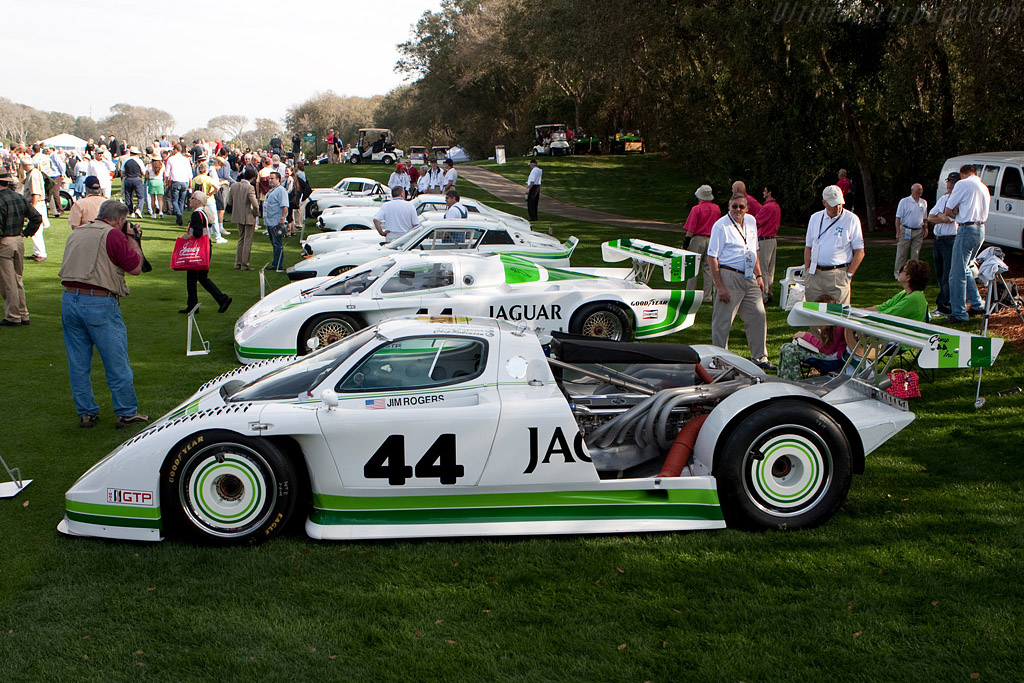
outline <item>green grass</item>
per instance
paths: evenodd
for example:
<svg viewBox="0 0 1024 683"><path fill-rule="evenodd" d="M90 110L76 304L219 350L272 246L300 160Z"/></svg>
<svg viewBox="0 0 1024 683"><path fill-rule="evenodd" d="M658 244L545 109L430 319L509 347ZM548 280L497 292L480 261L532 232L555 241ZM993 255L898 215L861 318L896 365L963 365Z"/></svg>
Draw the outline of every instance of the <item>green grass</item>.
<svg viewBox="0 0 1024 683"><path fill-rule="evenodd" d="M697 203L694 193L698 186L708 181L680 171L680 166L661 154L642 155L539 157L539 163L543 171L542 187L544 195L582 206L627 216L681 224L685 222L690 207ZM525 157L512 157L502 166L490 160L473 164L499 173L525 186L529 171L529 159Z"/></svg>
<svg viewBox="0 0 1024 683"><path fill-rule="evenodd" d="M79 430L70 396L59 316L60 288L57 276L67 225L59 220L47 235L50 261L27 264L25 279L32 326L0 330L5 346L3 456L36 481L14 499L0 500L0 681L243 680L890 681L1018 680L1022 663L1024 480L1020 469L1021 395L997 397L995 391L1021 384L1022 357L1008 347L984 377L985 408L975 412L972 373L943 371L912 404L918 420L868 458L866 474L855 477L848 500L830 522L817 530L791 533L706 532L619 536L404 542L315 543L295 532L254 549L212 549L171 541L153 545L64 538L54 528L63 515L63 493L86 469L135 431L116 432L99 362L92 373L104 420L94 430ZM141 409L157 417L206 380L234 366L232 323L258 296L257 275L230 269L234 244L214 246L212 279L236 300L228 314L218 315L204 292L199 322L212 347L210 356L185 358L184 275L167 270L170 248L181 229L165 221L143 221L153 273L130 280L134 291L123 303ZM869 306L890 296L892 250L873 249L855 283L854 304ZM583 239L574 262L598 265L600 240L622 236L618 229L553 219L545 222L562 239L573 233ZM694 326L671 340L708 342L711 308L703 307ZM769 310L769 352L790 336L782 310ZM323 185L351 167L311 168L313 185ZM799 246L781 245L778 269L801 260ZM253 264L270 261L270 244L263 235L257 238ZM738 322L730 341L735 351L747 353ZM386 178L391 169L367 166L355 174ZM462 192L522 215L471 187ZM643 233L645 239L675 243L675 233ZM287 262L297 259L297 241L287 243Z"/></svg>

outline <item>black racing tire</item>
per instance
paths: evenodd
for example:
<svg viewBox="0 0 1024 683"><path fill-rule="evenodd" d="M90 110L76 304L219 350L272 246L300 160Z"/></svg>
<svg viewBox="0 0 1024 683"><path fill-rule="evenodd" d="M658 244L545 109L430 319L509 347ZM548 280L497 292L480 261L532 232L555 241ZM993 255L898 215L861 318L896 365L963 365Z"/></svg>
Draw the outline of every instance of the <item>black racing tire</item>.
<svg viewBox="0 0 1024 683"><path fill-rule="evenodd" d="M384 156L382 159L382 163L387 166L393 165L395 162L395 158L390 156Z"/></svg>
<svg viewBox="0 0 1024 683"><path fill-rule="evenodd" d="M74 203L74 200L72 196L68 191L64 190L60 190L60 211L65 212L69 211Z"/></svg>
<svg viewBox="0 0 1024 683"><path fill-rule="evenodd" d="M227 430L212 430L194 435L182 441L168 454L161 472L161 508L166 531L192 541L216 545L256 545L276 536L289 522L295 510L300 484L294 465L274 444L266 440L244 436Z"/></svg>
<svg viewBox="0 0 1024 683"><path fill-rule="evenodd" d="M716 478L719 500L728 526L753 530L811 528L827 522L846 498L850 486L852 467L852 448L841 426L821 408L801 400L777 400L757 407L735 422L716 448L713 473Z"/></svg>
<svg viewBox="0 0 1024 683"><path fill-rule="evenodd" d="M633 337L633 326L630 314L625 311L619 304L608 302L603 302L586 305L574 314L570 322L569 331L573 334L626 342L631 341Z"/></svg>
<svg viewBox="0 0 1024 683"><path fill-rule="evenodd" d="M319 349L344 338L365 327L360 321L349 315L342 313L327 313L315 316L306 322L301 329L298 339L297 349L300 356L309 353L307 342L311 337L316 337L320 340Z"/></svg>
<svg viewBox="0 0 1024 683"><path fill-rule="evenodd" d="M357 154L353 154L349 160L349 163L356 165L360 164L362 160L360 154L356 153Z"/></svg>
<svg viewBox="0 0 1024 683"><path fill-rule="evenodd" d="M318 205L316 201L307 202L305 210L306 217L310 219L315 219L319 217L321 213Z"/></svg>

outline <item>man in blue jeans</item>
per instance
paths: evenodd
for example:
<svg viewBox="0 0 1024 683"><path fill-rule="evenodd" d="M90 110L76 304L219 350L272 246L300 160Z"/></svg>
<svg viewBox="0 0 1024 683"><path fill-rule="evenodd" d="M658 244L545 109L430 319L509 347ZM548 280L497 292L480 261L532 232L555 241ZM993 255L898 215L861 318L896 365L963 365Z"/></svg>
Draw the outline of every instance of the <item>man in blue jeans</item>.
<svg viewBox="0 0 1024 683"><path fill-rule="evenodd" d="M952 253L949 280L950 305L952 317L959 322L965 322L969 320L968 303L970 306L970 314L977 315L984 314L984 305L973 277L969 275L968 264L976 255L985 238L985 223L988 217L991 197L988 187L981 182L974 165L964 165L960 170L960 180L952 190L946 203L945 215L955 220L958 226Z"/></svg>
<svg viewBox="0 0 1024 683"><path fill-rule="evenodd" d="M939 293L936 299L936 309L930 311L929 316L936 319L950 316L949 276L952 259L953 246L957 232L957 227L955 221L945 215L946 204L955 185L960 180L959 172L951 172L946 179L946 193L939 198L926 220L932 225L933 233L933 257L937 282L939 286Z"/></svg>
<svg viewBox="0 0 1024 683"><path fill-rule="evenodd" d="M93 393L90 376L93 347L99 352L112 396L117 429L148 422L150 417L139 413L127 348L127 336L118 301L130 292L123 274L140 275L143 260L136 230L130 227L131 237L124 232L129 208L119 201L107 200L100 206L97 218L75 229L68 238L59 275L64 287L61 316L69 367L70 384L81 427L91 429L99 420L99 409Z"/></svg>
<svg viewBox="0 0 1024 683"><path fill-rule="evenodd" d="M184 142L175 146L175 153L167 158L165 164L165 176L170 182L167 192L169 202L176 219L177 225L183 225L183 215L185 207L186 195L193 176L193 171L191 162L186 154Z"/></svg>
<svg viewBox="0 0 1024 683"><path fill-rule="evenodd" d="M273 248L273 260L271 267L277 271L282 273L284 266L283 239L287 228L286 216L289 205L288 193L281 184L281 176L279 172L274 171L269 174L268 179L271 189L263 200L263 213L264 223Z"/></svg>

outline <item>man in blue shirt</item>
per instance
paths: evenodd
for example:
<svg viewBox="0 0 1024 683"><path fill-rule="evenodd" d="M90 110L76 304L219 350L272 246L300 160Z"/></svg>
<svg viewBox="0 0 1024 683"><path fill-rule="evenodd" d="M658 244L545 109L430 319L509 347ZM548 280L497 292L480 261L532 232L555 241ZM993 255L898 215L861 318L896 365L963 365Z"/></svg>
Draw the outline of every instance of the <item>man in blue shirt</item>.
<svg viewBox="0 0 1024 683"><path fill-rule="evenodd" d="M50 155L50 176L53 181L51 193L54 204L55 217L61 217L62 211L60 191L63 187L63 180L66 170L63 154L60 150L54 148Z"/></svg>
<svg viewBox="0 0 1024 683"><path fill-rule="evenodd" d="M268 179L271 189L265 197L263 205L263 216L266 229L273 248L273 259L271 267L278 272L283 272L284 264L283 241L287 226L286 217L289 204L289 200L287 192L281 184L281 174L275 171L269 174Z"/></svg>

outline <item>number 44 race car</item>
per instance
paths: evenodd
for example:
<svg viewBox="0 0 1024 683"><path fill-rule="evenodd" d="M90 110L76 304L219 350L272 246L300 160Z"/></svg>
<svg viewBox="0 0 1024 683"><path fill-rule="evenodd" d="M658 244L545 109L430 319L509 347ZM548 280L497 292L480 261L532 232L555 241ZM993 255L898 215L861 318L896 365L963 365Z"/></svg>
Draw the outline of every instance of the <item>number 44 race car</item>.
<svg viewBox="0 0 1024 683"><path fill-rule="evenodd" d="M536 335L524 327L492 319L418 317L388 320L302 358L278 358L239 368L206 383L191 397L96 464L66 493L66 514L58 529L69 535L156 541L172 535L219 544L253 544L269 539L304 516L307 535L319 539L350 539L641 532L724 528L807 528L826 522L846 498L852 474L864 471L865 457L914 420L905 403L884 392L885 352L821 383L785 381L766 376L749 361L718 347L619 342L555 335L547 356ZM790 316L791 324L840 324L865 335L921 349L919 364L935 367L991 365L1002 342L859 310L801 303Z"/></svg>

